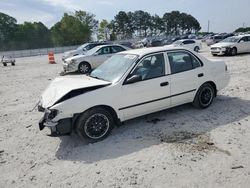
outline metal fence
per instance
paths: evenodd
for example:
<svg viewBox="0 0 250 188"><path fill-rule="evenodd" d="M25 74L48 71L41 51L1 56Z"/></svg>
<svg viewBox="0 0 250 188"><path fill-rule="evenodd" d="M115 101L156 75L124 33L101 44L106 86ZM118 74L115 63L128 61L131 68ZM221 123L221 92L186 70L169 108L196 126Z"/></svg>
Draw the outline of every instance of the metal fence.
<svg viewBox="0 0 250 188"><path fill-rule="evenodd" d="M11 51L1 51L0 53L0 57L4 56L9 57L9 56L14 58L23 57L35 56L42 55L46 55L50 52L58 53L62 53L66 51L72 50L77 48L79 46L69 46L65 47L59 47L51 48L35 49L27 50Z"/></svg>

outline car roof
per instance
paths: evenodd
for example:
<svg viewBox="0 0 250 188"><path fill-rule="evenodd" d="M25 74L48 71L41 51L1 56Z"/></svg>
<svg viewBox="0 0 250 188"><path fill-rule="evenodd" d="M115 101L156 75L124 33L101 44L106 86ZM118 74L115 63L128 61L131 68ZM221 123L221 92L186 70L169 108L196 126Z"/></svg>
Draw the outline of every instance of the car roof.
<svg viewBox="0 0 250 188"><path fill-rule="evenodd" d="M119 46L124 48L127 49L129 48L123 45L117 44L106 44L104 45L99 45L93 48L94 49L98 50L99 49L103 47L115 46Z"/></svg>
<svg viewBox="0 0 250 188"><path fill-rule="evenodd" d="M165 45L167 46L157 47L152 47L146 48L134 49L126 51L120 52L120 54L130 54L139 55L140 57L145 55L147 54L160 52L170 50L186 50L190 51L190 50L184 47L173 47L169 46Z"/></svg>

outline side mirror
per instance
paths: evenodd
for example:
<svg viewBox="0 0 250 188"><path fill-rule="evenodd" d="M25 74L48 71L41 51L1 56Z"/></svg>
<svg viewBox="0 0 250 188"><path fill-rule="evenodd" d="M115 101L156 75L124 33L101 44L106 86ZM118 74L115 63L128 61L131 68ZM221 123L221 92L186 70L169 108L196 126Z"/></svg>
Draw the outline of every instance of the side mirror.
<svg viewBox="0 0 250 188"><path fill-rule="evenodd" d="M141 81L142 81L142 76L140 75L132 75L132 76L128 78L125 82L125 84L130 84L135 83Z"/></svg>
<svg viewBox="0 0 250 188"><path fill-rule="evenodd" d="M184 45L182 44L184 43L180 43L180 46Z"/></svg>
<svg viewBox="0 0 250 188"><path fill-rule="evenodd" d="M240 40L239 43L241 43L246 42L244 40Z"/></svg>
<svg viewBox="0 0 250 188"><path fill-rule="evenodd" d="M95 56L99 55L98 52L96 52L92 55Z"/></svg>

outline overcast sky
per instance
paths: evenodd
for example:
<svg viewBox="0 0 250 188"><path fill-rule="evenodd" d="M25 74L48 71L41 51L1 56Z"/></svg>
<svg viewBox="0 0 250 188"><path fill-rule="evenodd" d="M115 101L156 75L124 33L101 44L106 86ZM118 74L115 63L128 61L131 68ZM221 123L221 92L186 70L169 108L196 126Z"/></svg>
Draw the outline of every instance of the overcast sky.
<svg viewBox="0 0 250 188"><path fill-rule="evenodd" d="M49 27L50 27L58 21L60 20L64 12L71 12L75 10L83 10L95 14L98 20L104 19L111 20L120 10L127 11L143 10L153 14L157 14L161 16L166 12L170 12L174 10L178 10L193 15L200 23L203 31L207 31L208 20L210 20L210 31L219 32L227 32L234 31L235 29L244 25L250 27L250 0L0 0L0 12L2 12L16 18L19 24L25 21L40 21Z"/></svg>

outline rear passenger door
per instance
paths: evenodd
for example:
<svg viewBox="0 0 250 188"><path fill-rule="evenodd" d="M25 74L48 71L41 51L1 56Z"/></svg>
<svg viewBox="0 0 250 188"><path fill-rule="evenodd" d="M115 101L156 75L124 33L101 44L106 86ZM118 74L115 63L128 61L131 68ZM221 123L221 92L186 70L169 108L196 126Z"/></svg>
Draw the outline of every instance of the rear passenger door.
<svg viewBox="0 0 250 188"><path fill-rule="evenodd" d="M204 76L204 74L202 70L202 64L200 60L191 53L187 51L170 51L172 52L167 52L168 59L171 72L170 80L171 84L171 106L174 106L186 103L192 102L194 98L198 88Z"/></svg>
<svg viewBox="0 0 250 188"><path fill-rule="evenodd" d="M190 49L194 50L195 45L195 41L191 40L187 40L183 42L185 48L186 47Z"/></svg>

